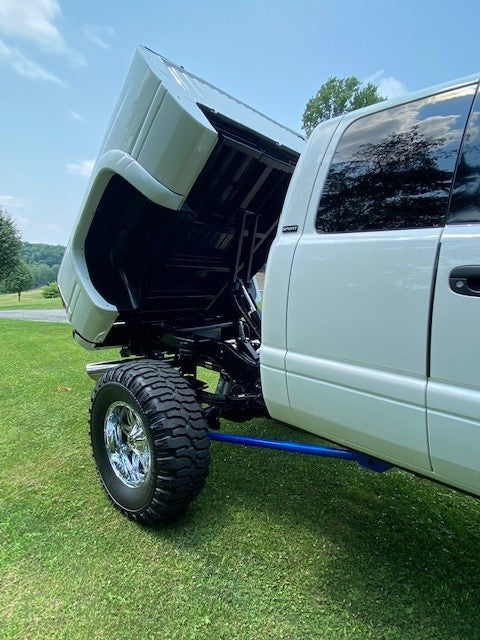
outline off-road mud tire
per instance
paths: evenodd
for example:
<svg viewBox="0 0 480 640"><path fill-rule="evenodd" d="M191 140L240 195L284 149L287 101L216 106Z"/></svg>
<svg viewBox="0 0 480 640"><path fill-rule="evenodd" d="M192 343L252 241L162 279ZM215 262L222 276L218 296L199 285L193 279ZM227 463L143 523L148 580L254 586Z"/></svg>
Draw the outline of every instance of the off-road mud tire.
<svg viewBox="0 0 480 640"><path fill-rule="evenodd" d="M100 479L107 494L118 509L127 516L143 524L152 524L170 521L181 514L202 489L207 478L209 462L209 447L208 426L194 391L187 381L167 363L154 360L142 360L122 364L105 372L98 381L93 391L90 406L90 435L93 453ZM127 402L141 418L150 448L151 463L149 472L140 488L127 486L115 473L108 457L104 435L104 424L108 409L114 402Z"/></svg>

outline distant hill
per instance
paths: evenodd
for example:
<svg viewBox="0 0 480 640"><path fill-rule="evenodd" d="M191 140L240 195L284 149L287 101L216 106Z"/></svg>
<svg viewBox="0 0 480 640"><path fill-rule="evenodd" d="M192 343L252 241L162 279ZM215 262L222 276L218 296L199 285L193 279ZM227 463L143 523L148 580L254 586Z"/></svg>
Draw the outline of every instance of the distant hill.
<svg viewBox="0 0 480 640"><path fill-rule="evenodd" d="M65 249L63 245L51 245L47 244L22 242L22 258L28 265L32 273L34 282L34 287L42 286L56 280L59 268Z"/></svg>

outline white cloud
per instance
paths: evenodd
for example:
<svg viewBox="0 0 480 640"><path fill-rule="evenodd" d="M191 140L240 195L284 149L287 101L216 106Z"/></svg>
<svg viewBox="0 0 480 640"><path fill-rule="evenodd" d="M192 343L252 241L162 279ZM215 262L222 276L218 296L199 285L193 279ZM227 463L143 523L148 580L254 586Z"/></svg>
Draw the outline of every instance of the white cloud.
<svg viewBox="0 0 480 640"><path fill-rule="evenodd" d="M53 22L61 12L57 0L0 0L0 29L4 34L16 37L20 37L35 42L42 50L52 52L62 52L66 47L65 40Z"/></svg>
<svg viewBox="0 0 480 640"><path fill-rule="evenodd" d="M57 243L63 243L67 233L64 227L55 223L42 221L38 222L32 219L31 217L14 214L13 219L21 234L22 239L30 242Z"/></svg>
<svg viewBox="0 0 480 640"><path fill-rule="evenodd" d="M13 216L13 219L20 231L23 238L25 233L31 230L35 230L37 228L37 224L29 217L23 216L17 214Z"/></svg>
<svg viewBox="0 0 480 640"><path fill-rule="evenodd" d="M82 176L87 177L91 174L95 161L94 159L90 160L83 160L77 163L67 163L66 168L66 173L73 175L78 175Z"/></svg>
<svg viewBox="0 0 480 640"><path fill-rule="evenodd" d="M28 200L9 194L0 194L0 206L3 206L7 209L13 208L14 209L19 209L27 211L30 211L32 207L30 202Z"/></svg>
<svg viewBox="0 0 480 640"><path fill-rule="evenodd" d="M22 239L28 238L32 241L42 241L42 234L46 231L63 232L63 229L52 229L52 223L38 223L29 215L32 211L32 204L29 200L10 194L0 194L0 210L3 208L9 212L21 235Z"/></svg>
<svg viewBox="0 0 480 640"><path fill-rule="evenodd" d="M385 76L385 70L381 69L376 72L367 78L365 82L372 82L377 85L379 94L387 98L394 98L409 92L404 82L392 76Z"/></svg>
<svg viewBox="0 0 480 640"><path fill-rule="evenodd" d="M34 80L42 80L52 82L61 86L66 86L66 83L56 75L50 72L34 61L28 58L17 48L8 46L0 38L0 63L3 62L9 65L20 76Z"/></svg>
<svg viewBox="0 0 480 640"><path fill-rule="evenodd" d="M70 116L75 120L80 122L83 121L83 116L76 111L75 110L71 110L70 112Z"/></svg>
<svg viewBox="0 0 480 640"><path fill-rule="evenodd" d="M35 44L43 52L65 55L73 65L80 66L85 64L84 56L69 48L64 38L54 22L61 14L61 10L57 0L0 0L0 33L7 37L20 38Z"/></svg>
<svg viewBox="0 0 480 640"><path fill-rule="evenodd" d="M38 203L10 194L0 194L0 210L4 207L12 216L13 220L20 232L22 239L30 242L59 243L64 243L68 236L68 232L66 228L54 220L45 213L39 215L38 208ZM64 213L62 210L62 217Z"/></svg>
<svg viewBox="0 0 480 640"><path fill-rule="evenodd" d="M91 42L102 48L107 49L111 49L111 43L107 41L107 38L113 38L115 35L115 31L113 27L103 27L98 25L90 24L84 24L83 27L83 33L85 38Z"/></svg>

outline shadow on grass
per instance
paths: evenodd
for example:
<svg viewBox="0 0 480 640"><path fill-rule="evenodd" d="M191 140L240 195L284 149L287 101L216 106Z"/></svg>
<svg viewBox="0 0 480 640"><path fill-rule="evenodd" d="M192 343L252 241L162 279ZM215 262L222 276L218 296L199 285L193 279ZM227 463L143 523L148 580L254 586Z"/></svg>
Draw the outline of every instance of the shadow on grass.
<svg viewBox="0 0 480 640"><path fill-rule="evenodd" d="M292 539L286 541L291 559L297 551L301 561L307 556L309 569L314 568L314 579L305 584L306 595L313 602L317 599L334 607L348 608L350 614L381 632L377 637L432 638L480 638L480 572L480 531L479 526L480 504L477 500L397 470L378 475L350 463L215 443L212 447L212 472L205 491L187 515L167 528L152 530L151 535L169 539L176 545L191 547L200 552L222 526L226 527L231 513L238 509L252 512L292 532ZM312 442L312 437L266 421L254 421L239 431L261 436L276 436ZM306 552L295 533L300 528L319 543ZM246 541L231 540L232 546Z"/></svg>

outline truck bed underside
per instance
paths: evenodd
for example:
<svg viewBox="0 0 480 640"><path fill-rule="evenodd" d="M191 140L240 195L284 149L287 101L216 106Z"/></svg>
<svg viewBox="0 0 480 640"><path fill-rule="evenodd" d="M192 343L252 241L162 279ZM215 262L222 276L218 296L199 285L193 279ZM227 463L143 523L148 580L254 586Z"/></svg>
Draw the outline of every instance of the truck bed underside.
<svg viewBox="0 0 480 640"><path fill-rule="evenodd" d="M127 344L134 334L164 334L191 326L203 327L233 322L239 319L240 313L232 298L232 289L238 281L248 282L266 261L269 249L275 235L283 202L298 155L204 108L205 114L218 132L218 142L180 210L174 211L152 203L118 175L112 178L100 202L85 243L85 256L93 285L107 301L118 307L120 315L105 344Z"/></svg>

